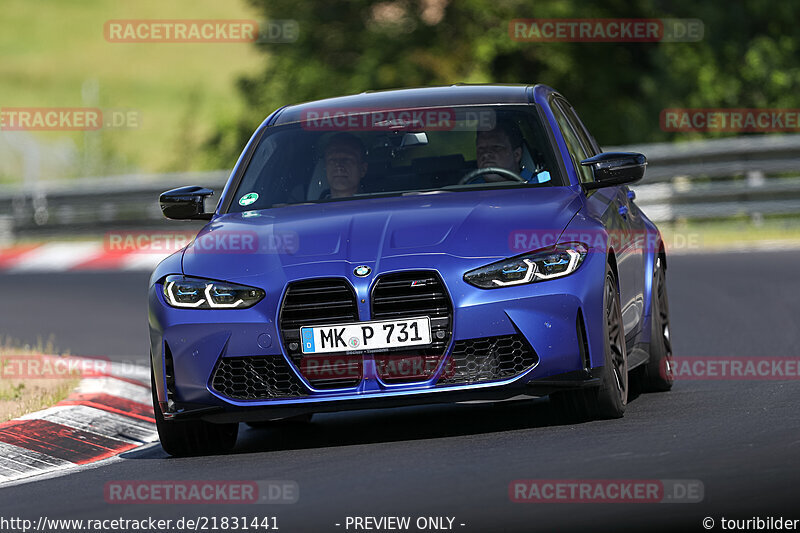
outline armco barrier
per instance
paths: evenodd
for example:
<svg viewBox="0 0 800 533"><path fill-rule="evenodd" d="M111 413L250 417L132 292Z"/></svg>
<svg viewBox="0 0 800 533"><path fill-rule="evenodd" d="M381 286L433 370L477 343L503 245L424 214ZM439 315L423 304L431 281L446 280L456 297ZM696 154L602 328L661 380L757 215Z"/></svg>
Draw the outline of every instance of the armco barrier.
<svg viewBox="0 0 800 533"><path fill-rule="evenodd" d="M605 151L631 151L644 153L649 160L644 180L632 188L637 195L637 202L654 221L720 218L744 215L800 214L800 177L769 177L765 176L800 174L800 134L784 135L757 135L677 143L661 143L608 147ZM16 237L55 234L99 233L112 228L139 227L197 227L197 223L169 224L161 215L157 201L158 194L168 189L189 184L203 185L215 189L218 196L230 172L221 170L205 172L118 176L35 182L34 186L8 185L0 186L0 242L9 243Z"/></svg>

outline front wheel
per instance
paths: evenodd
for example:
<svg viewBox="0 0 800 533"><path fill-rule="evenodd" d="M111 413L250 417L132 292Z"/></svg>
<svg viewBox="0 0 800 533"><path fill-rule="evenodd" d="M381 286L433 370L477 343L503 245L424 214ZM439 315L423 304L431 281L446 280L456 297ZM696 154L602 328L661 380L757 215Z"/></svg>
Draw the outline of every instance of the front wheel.
<svg viewBox="0 0 800 533"><path fill-rule="evenodd" d="M603 302L604 318L603 328L604 340L604 363L601 374L601 383L599 387L567 391L551 394L551 402L563 416L572 419L621 418L624 414L628 400L629 380L624 329L622 321L619 294L613 273L607 264L605 276Z"/></svg>
<svg viewBox="0 0 800 533"><path fill-rule="evenodd" d="M651 299L651 325L650 358L647 364L643 367L641 377L642 389L646 392L658 392L670 390L674 381L673 358L671 344L669 317L669 309L667 296L665 268L660 255L656 259L656 267L653 279Z"/></svg>
<svg viewBox="0 0 800 533"><path fill-rule="evenodd" d="M165 420L158 402L154 374L151 368L151 385L153 405L157 429L162 448L171 456L187 456L206 455L229 452L235 446L238 434L238 424L215 424L200 420L178 421L169 421Z"/></svg>

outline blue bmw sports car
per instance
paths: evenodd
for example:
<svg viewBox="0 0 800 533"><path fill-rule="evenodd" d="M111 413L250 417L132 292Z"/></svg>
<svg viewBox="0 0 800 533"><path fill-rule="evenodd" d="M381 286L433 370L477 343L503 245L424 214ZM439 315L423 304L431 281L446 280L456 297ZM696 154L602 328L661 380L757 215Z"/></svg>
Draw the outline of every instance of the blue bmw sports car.
<svg viewBox="0 0 800 533"><path fill-rule="evenodd" d="M148 293L154 407L162 446L171 455L218 453L234 447L240 421L256 425L282 419L308 420L315 413L424 404L549 396L556 413L574 419L622 417L631 385L646 390L668 390L672 384L665 250L658 229L638 208L627 185L643 177L647 159L638 153L603 153L566 99L547 86L461 85L374 92L284 107L267 116L244 149L213 211L207 211L205 201L214 191L196 185L162 193L159 204L166 218L207 221L192 243L163 261L153 272Z"/></svg>

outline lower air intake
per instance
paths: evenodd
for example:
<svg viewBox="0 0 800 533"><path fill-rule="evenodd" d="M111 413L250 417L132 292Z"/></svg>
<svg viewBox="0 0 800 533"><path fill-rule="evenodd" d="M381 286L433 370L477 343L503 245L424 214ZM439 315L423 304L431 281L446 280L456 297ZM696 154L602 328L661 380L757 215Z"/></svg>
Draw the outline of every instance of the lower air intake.
<svg viewBox="0 0 800 533"><path fill-rule="evenodd" d="M480 382L510 379L521 374L534 366L538 363L538 356L530 345L521 334L480 338L456 341L451 354L436 385L446 385L469 384Z"/></svg>
<svg viewBox="0 0 800 533"><path fill-rule="evenodd" d="M279 398L289 398L306 396L310 393L289 367L282 355L273 355L271 356L229 357L221 358L214 372L212 380L212 388L217 392L232 399L241 400L259 400Z"/></svg>

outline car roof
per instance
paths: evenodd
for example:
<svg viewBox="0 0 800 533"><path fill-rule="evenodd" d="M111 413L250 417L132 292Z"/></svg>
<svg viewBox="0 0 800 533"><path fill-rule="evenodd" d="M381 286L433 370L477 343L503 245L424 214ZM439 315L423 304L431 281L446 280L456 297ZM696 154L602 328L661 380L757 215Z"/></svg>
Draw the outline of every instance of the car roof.
<svg viewBox="0 0 800 533"><path fill-rule="evenodd" d="M384 110L466 105L521 104L531 103L532 95L529 91L531 85L481 84L458 84L449 86L401 89L364 92L360 94L331 98L288 106L279 111L272 124L276 125L304 120L306 112L324 110L329 112L361 110Z"/></svg>

